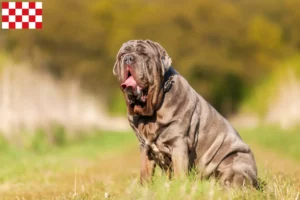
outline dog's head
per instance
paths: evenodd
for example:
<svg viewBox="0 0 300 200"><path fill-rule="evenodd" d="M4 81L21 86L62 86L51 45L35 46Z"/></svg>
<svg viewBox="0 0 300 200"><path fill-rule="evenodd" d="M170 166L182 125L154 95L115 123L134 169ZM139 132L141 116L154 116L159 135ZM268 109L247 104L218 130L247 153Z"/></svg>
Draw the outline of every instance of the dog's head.
<svg viewBox="0 0 300 200"><path fill-rule="evenodd" d="M130 40L121 47L117 55L116 62L113 69L113 73L119 80L121 89L125 96L129 114L141 114L143 109L145 109L147 104L153 107L157 104L157 91L163 87L164 75L165 73L171 65L171 59L163 47L158 43L148 40Z"/></svg>

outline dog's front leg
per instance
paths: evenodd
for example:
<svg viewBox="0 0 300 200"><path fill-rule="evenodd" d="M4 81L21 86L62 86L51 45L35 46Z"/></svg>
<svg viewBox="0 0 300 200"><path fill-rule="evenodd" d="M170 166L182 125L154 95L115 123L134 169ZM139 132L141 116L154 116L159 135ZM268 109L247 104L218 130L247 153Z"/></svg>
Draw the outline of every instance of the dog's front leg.
<svg viewBox="0 0 300 200"><path fill-rule="evenodd" d="M140 176L140 180L141 184L145 184L143 183L151 181L152 176L153 176L155 168L155 161L150 159L148 155L148 149L144 147L140 147L141 157L141 165Z"/></svg>
<svg viewBox="0 0 300 200"><path fill-rule="evenodd" d="M173 143L172 157L172 161L174 172L175 177L182 178L186 176L188 172L189 163L188 150L188 146L186 141L182 139L178 139L175 143Z"/></svg>

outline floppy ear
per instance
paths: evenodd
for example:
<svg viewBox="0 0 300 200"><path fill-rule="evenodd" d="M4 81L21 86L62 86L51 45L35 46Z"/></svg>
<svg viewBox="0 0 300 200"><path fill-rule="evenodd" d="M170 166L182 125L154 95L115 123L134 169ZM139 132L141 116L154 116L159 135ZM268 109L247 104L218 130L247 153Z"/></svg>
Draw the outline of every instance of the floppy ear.
<svg viewBox="0 0 300 200"><path fill-rule="evenodd" d="M113 68L113 72L114 76L118 78L119 81L121 81L122 74L120 66L119 62L120 63L117 59L116 61Z"/></svg>
<svg viewBox="0 0 300 200"><path fill-rule="evenodd" d="M168 70L172 63L172 61L170 57L169 56L166 51L159 43L151 41L152 40L146 40L146 42L152 46L154 46L155 47L157 51L159 56L160 56L159 60L160 60L162 67L162 75L164 75L164 73Z"/></svg>
<svg viewBox="0 0 300 200"><path fill-rule="evenodd" d="M130 42L129 40L127 43L123 43L123 44L118 53L117 52L116 61L113 68L113 72L114 76L117 76L120 81L121 70L120 63L122 61L119 61L119 57L118 57L122 48L128 43Z"/></svg>
<svg viewBox="0 0 300 200"><path fill-rule="evenodd" d="M114 76L119 76L119 72L118 61L116 61L113 68L113 72Z"/></svg>
<svg viewBox="0 0 300 200"><path fill-rule="evenodd" d="M172 60L166 52L164 49L163 53L163 57L162 55L161 60L164 68L164 72L162 73L165 73L170 67L172 63Z"/></svg>
<svg viewBox="0 0 300 200"><path fill-rule="evenodd" d="M172 60L171 59L164 48L160 45L161 44L156 43L155 44L157 47L160 57L161 64L162 68L162 75L166 74L165 73L170 67L172 63Z"/></svg>

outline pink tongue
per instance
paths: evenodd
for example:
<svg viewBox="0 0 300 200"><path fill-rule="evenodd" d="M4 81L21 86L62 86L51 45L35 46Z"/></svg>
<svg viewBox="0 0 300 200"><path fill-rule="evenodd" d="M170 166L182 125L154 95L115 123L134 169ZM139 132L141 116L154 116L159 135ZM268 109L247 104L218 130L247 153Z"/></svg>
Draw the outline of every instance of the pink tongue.
<svg viewBox="0 0 300 200"><path fill-rule="evenodd" d="M129 87L133 87L131 88L134 89L137 87L137 83L134 79L133 76L130 76L125 82L121 84L121 87L124 89Z"/></svg>

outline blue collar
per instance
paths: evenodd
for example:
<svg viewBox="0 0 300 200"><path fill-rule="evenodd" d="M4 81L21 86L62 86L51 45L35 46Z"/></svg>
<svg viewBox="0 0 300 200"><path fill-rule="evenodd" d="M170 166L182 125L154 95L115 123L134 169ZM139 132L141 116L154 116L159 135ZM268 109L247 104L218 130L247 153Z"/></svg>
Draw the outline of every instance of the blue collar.
<svg viewBox="0 0 300 200"><path fill-rule="evenodd" d="M168 70L165 72L164 77L164 91L165 93L169 91L171 88L174 82L173 77L174 75L178 75L178 73L174 68L173 69L171 65Z"/></svg>

